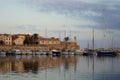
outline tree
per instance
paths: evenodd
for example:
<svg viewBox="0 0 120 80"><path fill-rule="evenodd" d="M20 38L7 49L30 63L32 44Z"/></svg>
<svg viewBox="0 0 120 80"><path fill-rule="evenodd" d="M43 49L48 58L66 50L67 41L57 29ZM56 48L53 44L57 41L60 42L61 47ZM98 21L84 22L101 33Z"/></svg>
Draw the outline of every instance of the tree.
<svg viewBox="0 0 120 80"><path fill-rule="evenodd" d="M69 41L69 37L68 36L64 38L65 42L68 42Z"/></svg>
<svg viewBox="0 0 120 80"><path fill-rule="evenodd" d="M0 45L4 45L4 41L2 40L0 40Z"/></svg>
<svg viewBox="0 0 120 80"><path fill-rule="evenodd" d="M67 50L67 42L69 41L69 37L68 36L64 38L65 44L66 44L65 47Z"/></svg>
<svg viewBox="0 0 120 80"><path fill-rule="evenodd" d="M34 45L38 45L39 43L39 35L36 33L35 32L32 36L32 42Z"/></svg>
<svg viewBox="0 0 120 80"><path fill-rule="evenodd" d="M26 36L24 41L24 45L38 45L39 43L39 35L35 33L36 34L34 34L31 36Z"/></svg>
<svg viewBox="0 0 120 80"><path fill-rule="evenodd" d="M24 41L24 45L31 45L32 41L31 40L31 36L26 36Z"/></svg>

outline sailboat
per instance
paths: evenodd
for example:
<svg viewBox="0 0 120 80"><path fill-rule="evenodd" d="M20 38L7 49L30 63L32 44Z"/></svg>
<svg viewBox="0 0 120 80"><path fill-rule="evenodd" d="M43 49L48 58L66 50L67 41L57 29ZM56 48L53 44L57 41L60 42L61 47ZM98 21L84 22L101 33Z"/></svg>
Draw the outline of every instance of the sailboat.
<svg viewBox="0 0 120 80"><path fill-rule="evenodd" d="M106 44L104 42L104 45L105 49L100 51L97 51L97 56L116 56L118 54L116 52L112 50L106 49ZM107 23L105 19L105 15L103 15L105 24L105 29L107 33ZM108 35L104 34L104 38L106 38L106 36ZM104 40L108 40L108 36L107 39ZM104 11L104 10L103 9L103 11Z"/></svg>
<svg viewBox="0 0 120 80"><path fill-rule="evenodd" d="M99 51L97 52L97 56L116 56L117 55L116 52L107 50L103 50L105 51Z"/></svg>
<svg viewBox="0 0 120 80"><path fill-rule="evenodd" d="M110 49L104 49L102 50L101 50L97 52L97 56L116 56L118 54L112 49L108 50Z"/></svg>
<svg viewBox="0 0 120 80"><path fill-rule="evenodd" d="M94 29L94 27L92 32L93 32L92 42L92 46L93 48L91 49L89 49L89 41L88 44L88 49L84 50L83 55L84 56L88 56L89 55L93 56L94 48Z"/></svg>

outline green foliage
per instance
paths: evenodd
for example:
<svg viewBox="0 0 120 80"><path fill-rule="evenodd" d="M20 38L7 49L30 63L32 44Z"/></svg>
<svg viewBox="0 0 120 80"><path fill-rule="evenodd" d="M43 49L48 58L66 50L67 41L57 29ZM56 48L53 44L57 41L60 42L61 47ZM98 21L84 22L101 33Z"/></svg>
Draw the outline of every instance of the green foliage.
<svg viewBox="0 0 120 80"><path fill-rule="evenodd" d="M35 33L36 34L34 34L31 36L26 36L24 41L24 45L38 45L39 43L39 35Z"/></svg>
<svg viewBox="0 0 120 80"><path fill-rule="evenodd" d="M0 45L4 45L5 44L4 41L1 40L0 43Z"/></svg>
<svg viewBox="0 0 120 80"><path fill-rule="evenodd" d="M67 42L69 41L69 37L68 36L63 39Z"/></svg>
<svg viewBox="0 0 120 80"><path fill-rule="evenodd" d="M67 49L67 42L69 41L69 37L68 36L64 38L65 43L66 41L65 49Z"/></svg>

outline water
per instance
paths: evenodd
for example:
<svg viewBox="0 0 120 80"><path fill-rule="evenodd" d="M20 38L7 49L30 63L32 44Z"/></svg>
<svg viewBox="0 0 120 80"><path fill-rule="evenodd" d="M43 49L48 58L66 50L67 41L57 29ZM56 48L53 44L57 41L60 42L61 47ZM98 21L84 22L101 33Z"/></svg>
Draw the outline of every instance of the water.
<svg viewBox="0 0 120 80"><path fill-rule="evenodd" d="M120 78L120 58L119 56L115 57L102 57L82 56L76 55L78 56L71 55L67 55L58 57L54 57L50 56L41 55L39 56L16 56L12 57L0 56L0 80L119 80Z"/></svg>

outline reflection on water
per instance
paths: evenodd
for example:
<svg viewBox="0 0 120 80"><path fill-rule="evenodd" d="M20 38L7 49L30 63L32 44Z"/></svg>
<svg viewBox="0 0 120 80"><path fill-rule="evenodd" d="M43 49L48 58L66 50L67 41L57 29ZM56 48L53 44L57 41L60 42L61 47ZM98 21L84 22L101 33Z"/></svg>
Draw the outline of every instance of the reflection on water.
<svg viewBox="0 0 120 80"><path fill-rule="evenodd" d="M48 56L42 55L44 56L18 56L10 57L0 56L0 80L39 80L37 79L46 80L103 80L118 80L120 77L120 58L119 56L115 57L102 57L84 56L80 56L66 55L58 57Z"/></svg>
<svg viewBox="0 0 120 80"><path fill-rule="evenodd" d="M18 57L13 56L13 57L11 56L9 57L0 57L0 72L3 73L1 72L7 73L12 71L18 73L29 73L27 72L36 73L34 74L38 73L39 70L51 69L59 67L62 65L64 66L65 70L69 69L70 66L76 67L77 61L75 57L69 56L54 57L50 56L16 56Z"/></svg>

